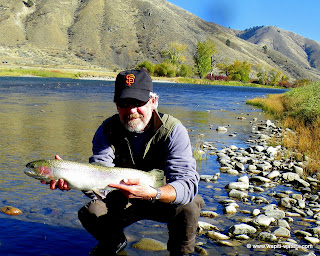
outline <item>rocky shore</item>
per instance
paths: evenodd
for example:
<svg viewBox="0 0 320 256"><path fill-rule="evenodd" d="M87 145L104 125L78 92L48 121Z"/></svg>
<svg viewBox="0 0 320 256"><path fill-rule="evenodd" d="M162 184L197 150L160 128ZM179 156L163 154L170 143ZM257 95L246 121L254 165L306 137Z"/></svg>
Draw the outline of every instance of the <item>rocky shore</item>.
<svg viewBox="0 0 320 256"><path fill-rule="evenodd" d="M285 132L293 132L278 127L269 120L261 122L252 120L252 138L247 141L249 148L239 148L232 145L219 150L207 141L203 146L208 154L216 154L220 167L220 172L214 175L201 175L201 179L214 187L214 183L219 182L220 173L225 173L238 176L237 181L226 184L225 189L228 193L228 198L218 201L223 207L223 214L233 216L238 219L235 224L226 229L222 230L206 221L199 221L198 233L208 239L213 240L219 245L230 246L245 246L253 255L257 251L272 249L276 255L277 250L288 255L315 255L320 253L320 202L318 189L320 182L316 176L310 176L305 173L305 167L309 159L305 157L294 157L291 151L281 146L270 146L270 141L276 141L280 144ZM203 211L201 220L212 218L219 219L219 214L213 211ZM205 244L201 243L196 247L199 254L206 255ZM280 184L287 189L281 191L275 190ZM274 199L278 203L270 203L266 195ZM295 222L305 229L295 229ZM237 218L237 213L245 214L246 217Z"/></svg>

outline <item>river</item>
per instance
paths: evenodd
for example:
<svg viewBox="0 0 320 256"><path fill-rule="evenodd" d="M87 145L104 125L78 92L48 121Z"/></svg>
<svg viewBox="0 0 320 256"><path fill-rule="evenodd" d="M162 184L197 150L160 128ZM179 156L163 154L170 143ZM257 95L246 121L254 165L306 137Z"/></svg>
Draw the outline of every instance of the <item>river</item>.
<svg viewBox="0 0 320 256"><path fill-rule="evenodd" d="M1 207L9 205L21 209L24 213L16 217L0 213L0 255L87 255L96 242L82 227L77 218L77 211L89 200L80 191L52 191L46 186L24 174L25 164L33 160L45 158L53 158L56 153L65 159L82 162L87 162L91 152L91 141L94 133L103 120L116 112L113 100L113 81L78 80L47 78L24 78L0 77L0 118L1 122L0 139L0 193ZM285 92L283 90L242 87L161 83L155 83L154 91L160 95L159 112L169 113L180 119L189 131L193 147L199 139L213 143L216 148L232 145L245 148L251 132L250 121L254 118L265 121L268 117L260 110L245 104L247 98L264 97L268 94ZM224 186L229 182L238 179L233 176L222 174L218 182L213 184L214 189L208 188L206 182L200 182L200 194L204 197L206 204L203 210L213 210L219 213L220 217L214 219L214 224L223 230L234 223L241 213L231 217L224 216L218 200L227 196ZM125 251L129 255L151 255L151 253L131 248L130 245L144 237L154 238L163 242L167 241L167 230L164 224L148 221L142 221L129 227L125 231L130 242ZM219 172L219 166L214 155L209 155L207 160L198 162L198 173L203 174L213 174ZM235 248L219 246L213 241L208 241L204 236L197 239L206 243L205 247L210 254L222 254L235 253ZM238 253L257 254L241 245ZM216 129L219 125L228 127L228 133L218 133ZM166 251L153 253L152 255L169 255Z"/></svg>

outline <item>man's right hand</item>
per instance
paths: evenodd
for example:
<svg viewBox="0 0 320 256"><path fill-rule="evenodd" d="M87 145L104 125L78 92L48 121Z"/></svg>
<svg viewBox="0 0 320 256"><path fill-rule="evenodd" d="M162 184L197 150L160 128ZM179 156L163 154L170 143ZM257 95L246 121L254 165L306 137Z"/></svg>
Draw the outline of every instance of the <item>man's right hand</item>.
<svg viewBox="0 0 320 256"><path fill-rule="evenodd" d="M66 181L62 179L57 180L59 181L53 180L51 180L50 183L50 189L54 190L55 189L59 188L61 190L70 190L69 186L67 182L68 181ZM62 159L59 155L55 155L55 159L62 160ZM48 184L44 181L41 181L42 184Z"/></svg>

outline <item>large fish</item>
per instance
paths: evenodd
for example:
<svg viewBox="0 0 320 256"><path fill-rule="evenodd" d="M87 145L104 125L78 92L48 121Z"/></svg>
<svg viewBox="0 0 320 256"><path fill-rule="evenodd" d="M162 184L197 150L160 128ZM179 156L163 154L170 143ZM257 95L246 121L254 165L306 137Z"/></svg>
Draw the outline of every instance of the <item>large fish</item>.
<svg viewBox="0 0 320 256"><path fill-rule="evenodd" d="M140 181L156 188L164 185L164 175L163 171L155 169L151 171L147 172L135 169L114 167L106 167L94 164L87 164L63 160L54 159L52 160L37 160L29 163L25 166L28 168L25 172L28 176L44 181L49 182L52 180L65 179L68 183L70 188L85 191L93 191L99 195L101 195L101 190L110 190L114 188L108 187L109 184L118 184L125 179L140 179Z"/></svg>

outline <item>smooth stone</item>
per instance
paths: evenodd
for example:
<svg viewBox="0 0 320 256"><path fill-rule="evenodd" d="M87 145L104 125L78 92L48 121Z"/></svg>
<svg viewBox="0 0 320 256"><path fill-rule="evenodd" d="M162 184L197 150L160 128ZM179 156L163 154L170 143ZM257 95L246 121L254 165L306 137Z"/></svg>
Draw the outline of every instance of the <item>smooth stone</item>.
<svg viewBox="0 0 320 256"><path fill-rule="evenodd" d="M219 216L219 214L215 212L211 211L202 211L200 214L201 217L215 218Z"/></svg>
<svg viewBox="0 0 320 256"><path fill-rule="evenodd" d="M261 232L260 234L259 232L258 238L257 236L258 240L270 242L274 242L277 241L277 237L273 234L268 232Z"/></svg>
<svg viewBox="0 0 320 256"><path fill-rule="evenodd" d="M230 237L221 233L214 231L209 231L206 233L206 237L207 237L214 240L226 240L230 239Z"/></svg>
<svg viewBox="0 0 320 256"><path fill-rule="evenodd" d="M253 223L256 225L264 227L269 227L272 221L273 222L276 220L272 217L269 217L263 214L262 214L260 215L259 215L255 218L253 219Z"/></svg>
<svg viewBox="0 0 320 256"><path fill-rule="evenodd" d="M227 185L228 189L234 189L243 190L247 190L249 187L249 183L245 182L232 182Z"/></svg>
<svg viewBox="0 0 320 256"><path fill-rule="evenodd" d="M229 214L233 214L237 213L237 208L233 205L229 205L224 208L224 213Z"/></svg>
<svg viewBox="0 0 320 256"><path fill-rule="evenodd" d="M287 173L282 173L282 178L288 181L294 181L295 179L299 179L300 177L297 173L289 172L285 172Z"/></svg>
<svg viewBox="0 0 320 256"><path fill-rule="evenodd" d="M320 243L320 240L317 238L309 236L305 237L304 236L304 240L310 243L311 244L315 245L316 244Z"/></svg>
<svg viewBox="0 0 320 256"><path fill-rule="evenodd" d="M279 219L277 222L277 223L279 227L283 227L289 230L291 230L291 228L289 224L286 220L282 219Z"/></svg>
<svg viewBox="0 0 320 256"><path fill-rule="evenodd" d="M261 212L260 209L254 209L252 212L252 216L258 216L260 213Z"/></svg>
<svg viewBox="0 0 320 256"><path fill-rule="evenodd" d="M287 238L291 237L290 232L289 230L283 227L280 227L274 231L273 234L278 237L282 237Z"/></svg>
<svg viewBox="0 0 320 256"><path fill-rule="evenodd" d="M20 209L10 206L5 206L1 208L0 207L0 212L2 212L8 215L14 216L15 215L19 215L23 213Z"/></svg>
<svg viewBox="0 0 320 256"><path fill-rule="evenodd" d="M237 181L240 182L250 183L249 182L249 177L247 176L241 176L243 177L239 177Z"/></svg>
<svg viewBox="0 0 320 256"><path fill-rule="evenodd" d="M267 176L267 178L272 180L273 179L276 177L280 176L280 172L275 170L275 171L270 172Z"/></svg>
<svg viewBox="0 0 320 256"><path fill-rule="evenodd" d="M286 213L285 212L281 210L276 209L274 210L267 210L264 212L266 216L275 218L276 219L281 219L285 217L286 215Z"/></svg>
<svg viewBox="0 0 320 256"><path fill-rule="evenodd" d="M198 228L201 230L219 230L217 227L209 223L201 221L198 221Z"/></svg>
<svg viewBox="0 0 320 256"><path fill-rule="evenodd" d="M229 193L229 197L237 198L241 200L244 198L247 198L248 196L249 195L245 192L243 192L238 190L232 189Z"/></svg>
<svg viewBox="0 0 320 256"><path fill-rule="evenodd" d="M271 180L265 177L259 176L254 176L249 179L252 181L264 183L270 183L271 181Z"/></svg>
<svg viewBox="0 0 320 256"><path fill-rule="evenodd" d="M245 234L250 235L254 234L257 230L257 229L247 224L238 224L234 225L229 228L229 232L233 235L238 235Z"/></svg>
<svg viewBox="0 0 320 256"><path fill-rule="evenodd" d="M131 247L141 250L154 251L160 251L167 250L167 246L165 243L158 241L154 239L148 238L142 238L140 241L132 245Z"/></svg>

